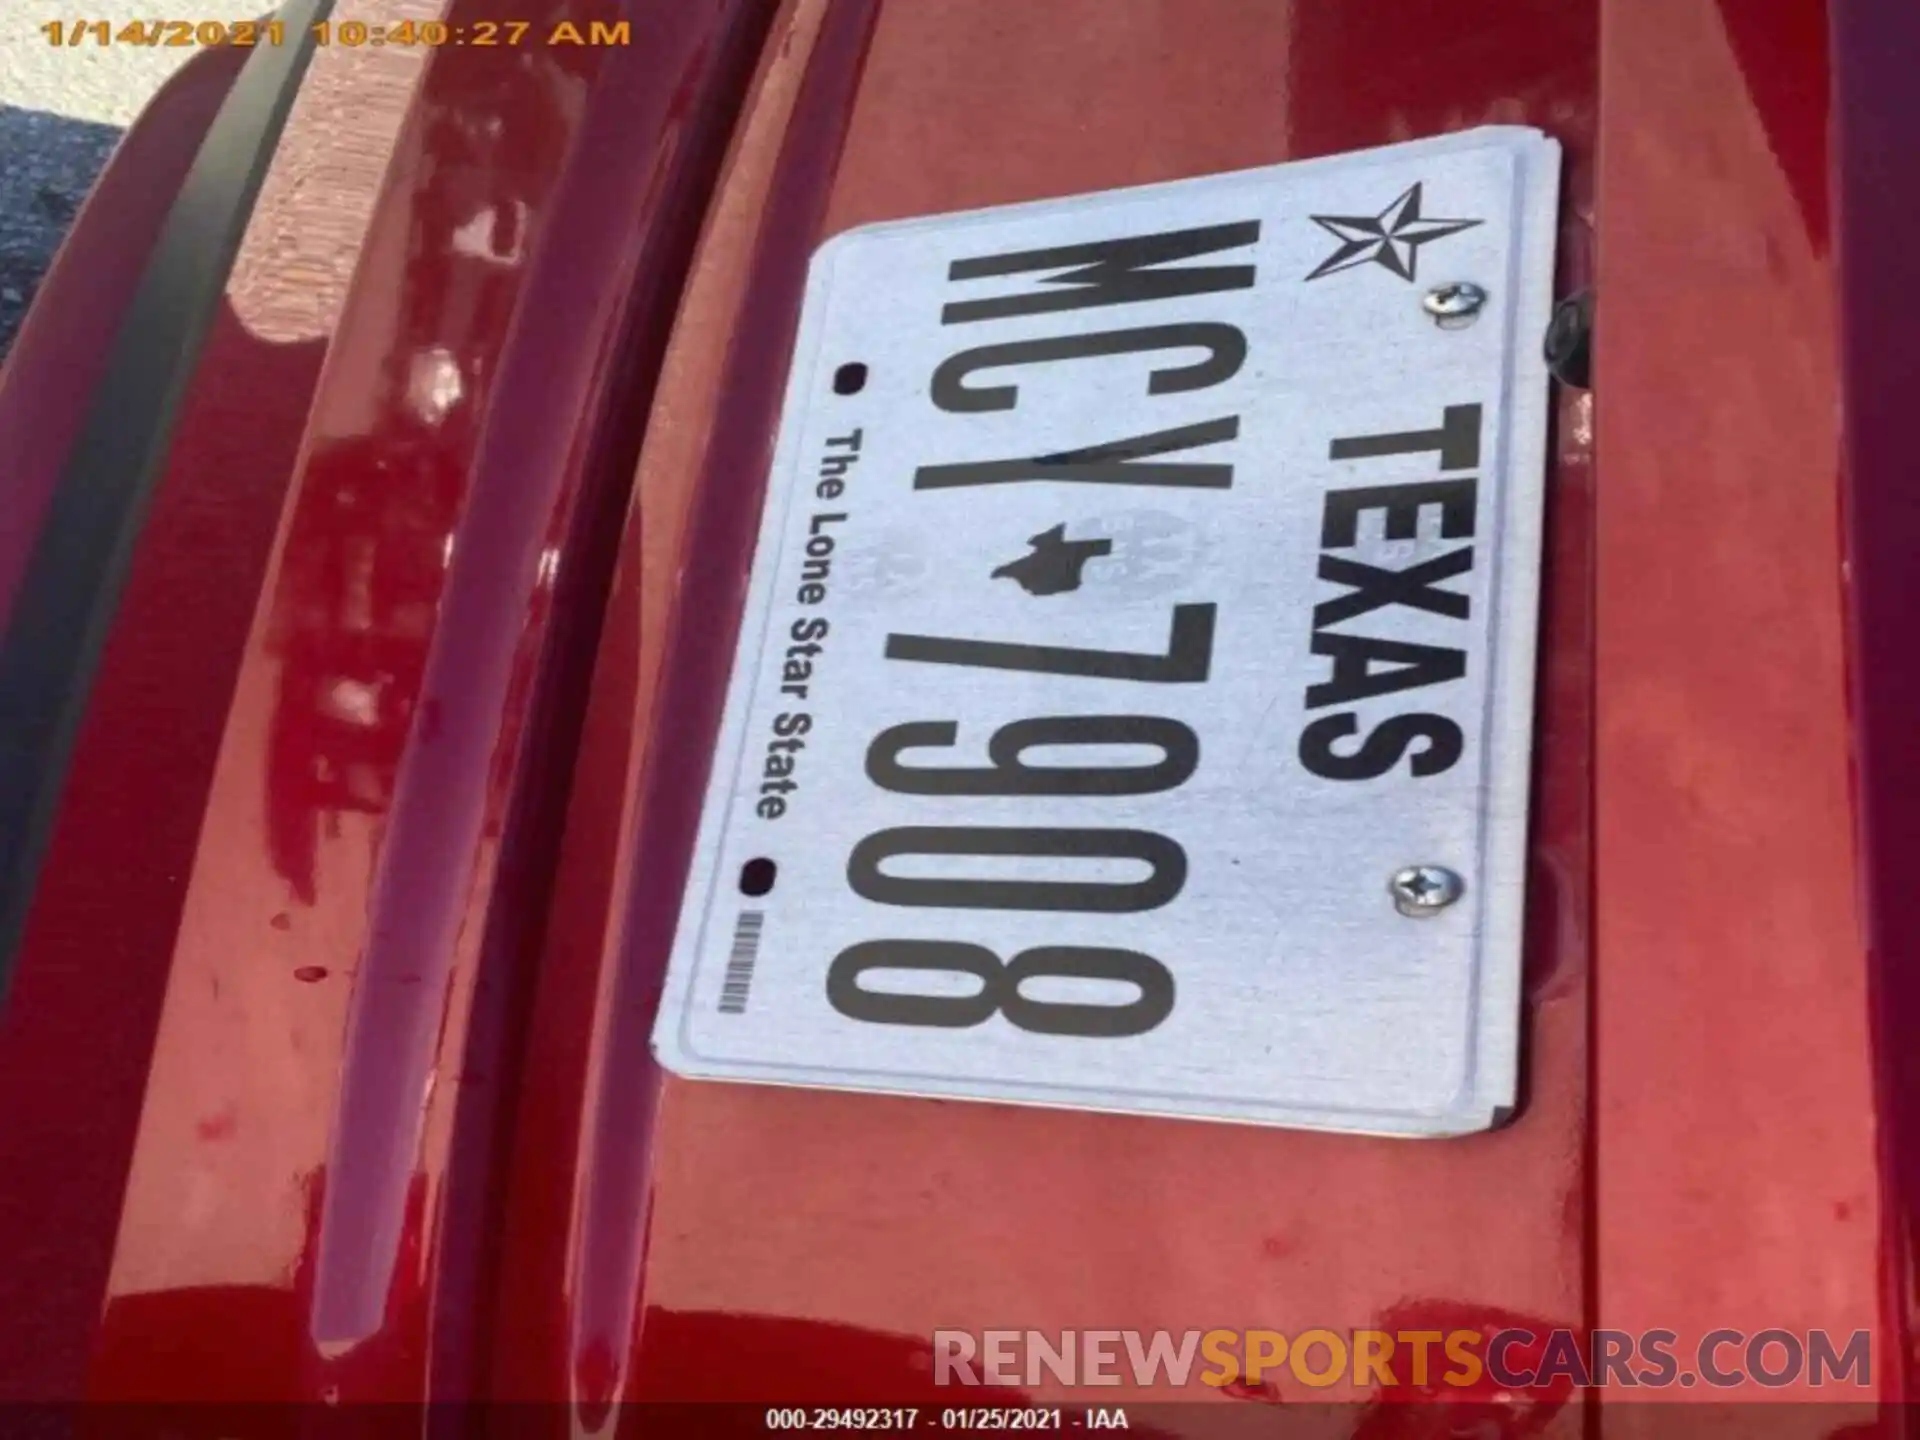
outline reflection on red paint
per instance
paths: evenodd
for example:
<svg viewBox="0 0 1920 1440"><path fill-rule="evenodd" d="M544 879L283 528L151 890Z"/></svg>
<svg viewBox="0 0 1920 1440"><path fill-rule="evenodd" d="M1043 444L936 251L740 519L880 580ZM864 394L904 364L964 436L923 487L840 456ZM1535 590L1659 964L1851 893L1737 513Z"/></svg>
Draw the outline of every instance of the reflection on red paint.
<svg viewBox="0 0 1920 1440"><path fill-rule="evenodd" d="M633 15L644 45L435 50L399 137L298 454L294 477L195 856L115 1260L109 1327L88 1384L96 1400L191 1394L354 1402L467 1395L483 1382L496 1296L501 1137L520 1083L517 1043L552 862L551 813L566 793L576 717L653 379L714 172L768 17L754 0L541 0L539 24ZM285 1347L262 1346L239 1378L211 1354L213 1337L277 1295ZM133 1336L174 1323L200 1332L162 1375L132 1353ZM501 19L505 0L456 0L448 23ZM194 1127L232 1101L232 1140L208 1148ZM289 1170L328 1175L289 1208Z"/></svg>
<svg viewBox="0 0 1920 1440"><path fill-rule="evenodd" d="M316 847L323 833L337 839L342 814L386 815L432 635L451 537L464 491L465 471L452 440L402 411L391 429L332 442L314 454L285 545L282 584L267 643L281 662L270 730L267 836L274 865L302 905L316 902Z"/></svg>
<svg viewBox="0 0 1920 1440"><path fill-rule="evenodd" d="M1026 1392L1008 1387L935 1385L931 1337L899 1336L847 1325L791 1317L678 1311L653 1307L642 1315L638 1368L626 1398L643 1402L736 1400L746 1393L782 1405L1018 1405L1030 1402Z"/></svg>
<svg viewBox="0 0 1920 1440"><path fill-rule="evenodd" d="M1278 1381L1264 1377L1258 1380L1250 1380L1243 1375L1221 1386L1219 1392L1234 1399L1265 1404L1282 1404L1284 1400Z"/></svg>
<svg viewBox="0 0 1920 1440"><path fill-rule="evenodd" d="M118 1401L174 1405L245 1404L285 1400L284 1376L302 1375L315 1399L329 1392L370 1400L403 1400L418 1394L411 1389L420 1356L403 1348L373 1346L326 1357L316 1354L306 1316L313 1291L315 1252L311 1237L284 1285L208 1285L113 1296L101 1319L95 1362L96 1382L110 1386ZM428 1191L423 1175L409 1185L403 1246L416 1263L425 1242ZM389 1300L389 1321L398 1333L420 1334L427 1296L417 1287L398 1287ZM325 1176L316 1171L299 1187L309 1237L315 1236L324 1198ZM279 1417L255 1414L249 1428L283 1419L296 1435L302 1418L298 1407L284 1407Z"/></svg>
<svg viewBox="0 0 1920 1440"><path fill-rule="evenodd" d="M215 1142L232 1138L238 1127L237 1112L231 1108L196 1122L195 1131L200 1141Z"/></svg>
<svg viewBox="0 0 1920 1440"><path fill-rule="evenodd" d="M1510 1391L1484 1370L1471 1385L1448 1383L1453 1367L1441 1363L1437 1343L1425 1384L1415 1384L1408 1362L1397 1353L1390 1366L1396 1383L1380 1386L1353 1429L1353 1440L1438 1440L1467 1433L1488 1440L1517 1440L1541 1434L1574 1394L1571 1378L1557 1378L1537 1388ZM1471 1330L1481 1337L1476 1353L1484 1363L1489 1342L1502 1331L1524 1330L1539 1338L1531 1342L1509 1342L1502 1353L1510 1373L1531 1374L1538 1368L1547 1339L1557 1323L1542 1317L1457 1302L1414 1302L1383 1312L1374 1328L1394 1334L1419 1331L1440 1337Z"/></svg>

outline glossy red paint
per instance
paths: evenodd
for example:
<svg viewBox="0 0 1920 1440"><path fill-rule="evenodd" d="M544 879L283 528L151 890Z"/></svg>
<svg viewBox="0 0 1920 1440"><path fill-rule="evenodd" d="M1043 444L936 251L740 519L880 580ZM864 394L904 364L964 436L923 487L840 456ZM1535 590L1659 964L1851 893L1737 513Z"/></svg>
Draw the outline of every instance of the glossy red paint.
<svg viewBox="0 0 1920 1440"><path fill-rule="evenodd" d="M543 1399L552 1429L604 1434L621 1400L934 1404L933 1328L1616 1328L1870 1328L1884 1393L1906 1357L1909 1070L1891 1055L1912 997L1883 950L1878 1135L1845 706L1823 11L1816 0L1472 0L1440 9L1387 0L788 1L773 24L683 295L678 276L767 8L632 2L652 25L636 51L435 56L399 148L301 439L271 564L217 612L226 627L262 597L237 673L188 734L180 883L140 898L123 938L164 1001L88 1393L97 1399ZM1598 398L1561 391L1552 471L1527 954L1525 1105L1502 1132L1428 1145L1131 1118L673 1081L653 1067L647 1041L712 744L808 255L849 225L1307 157L1493 122L1542 125L1566 146L1561 285L1600 284ZM1905 699L1874 617L1904 603L1890 392L1852 420L1858 687L1870 775L1899 760ZM1467 1390L1441 1423L1401 1384L1336 1417L1349 1434L1626 1434L1660 1422L1610 1397ZM60 844L126 865L101 786L150 784L92 751ZM1864 94L1881 94L1894 21L1835 32ZM1226 1406L1329 1398L1286 1379L1196 1397ZM94 728L123 736L147 710L104 680ZM1904 809L1868 812L1870 862L1894 865ZM1854 322L1855 375L1891 347L1878 314ZM1809 1433L1874 1434L1874 1418L1818 1411ZM614 520L644 418L644 444L613 572ZM169 618L150 589L122 623L150 636ZM1847 250L1862 297L1891 257Z"/></svg>
<svg viewBox="0 0 1920 1440"><path fill-rule="evenodd" d="M1834 310L1823 173L1828 103L1820 5L1610 2L1603 11L1597 359L1598 549L1594 1233L1595 1318L1608 1326L1677 1330L1683 1350L1712 1327L1871 1330L1879 1383L1895 1396L1905 1348L1902 1322L1882 1307L1883 1222L1865 956L1856 892L1843 648ZM1610 1435L1651 1421L1609 1396L1602 1409ZM1801 1383L1751 1398L1819 1399Z"/></svg>
<svg viewBox="0 0 1920 1440"><path fill-rule="evenodd" d="M1917 787L1920 698L1920 487L1916 487L1910 417L1912 377L1920 372L1920 267L1910 238L1920 232L1920 114L1910 82L1920 63L1920 8L1834 0L1832 22L1837 128L1835 162L1845 435L1845 496L1851 685L1857 741L1854 798L1859 815L1865 919L1873 971L1882 1140L1880 1148L1887 1243L1883 1274L1888 1308L1903 1322L1899 1397L1911 1401L1920 1391L1920 1366L1912 1350L1914 1320L1920 1310L1920 1067L1911 1038L1920 1019L1920 922L1909 899L1914 874L1920 873L1920 794Z"/></svg>
<svg viewBox="0 0 1920 1440"><path fill-rule="evenodd" d="M681 712L679 699L661 687L663 647L720 668L728 656L700 623L672 641L653 605L670 599L687 554L702 554L689 479L713 464L742 479L763 473L769 461L789 342L747 328L731 339L738 316L791 314L798 306L808 248L791 242L814 231L872 24L870 5L801 3L782 16L756 91L757 108L730 165L730 184L682 313L677 370L656 404L590 716L600 720L582 751L577 810L558 892L592 908L555 907L553 948L540 967L543 989L532 1040L533 1069L546 1079L525 1092L512 1180L509 1269L525 1289L502 1314L495 1393L508 1399L568 1397L593 1424L626 1392L627 1349L638 1318L636 1283L648 1224L652 1123L658 1081L646 1041L659 978L600 968L609 932L673 924L672 910L613 890L616 874L651 864L642 839L614 808L650 782L628 756L629 728L640 714ZM754 520L752 508L722 502L705 513L737 542ZM744 287L737 314L713 314L715 276ZM701 565L705 579L736 591L745 575ZM722 383L698 370L709 351L729 357Z"/></svg>
<svg viewBox="0 0 1920 1440"><path fill-rule="evenodd" d="M546 807L565 791L584 676L640 421L704 200L767 17L752 3L634 4L644 45L435 51L402 134L306 424L252 634L246 640L178 926L89 1396L109 1400L200 1397L351 1401L467 1394L492 1280L492 1173L514 1066L502 1006L520 992L549 872ZM543 26L620 18L617 6L560 0L510 15ZM509 16L501 4L456 5L452 23Z"/></svg>
<svg viewBox="0 0 1920 1440"><path fill-rule="evenodd" d="M37 1239L0 1245L0 1401L78 1394L93 1343L167 969L167 954L241 641L322 346L264 343L224 308L207 336L198 377L183 405L170 468L148 519L148 542L130 576L122 622L109 643L16 972L0 1016L0 1234ZM239 64L234 52L207 52L182 69L121 143L52 269L0 379L0 454L6 455L0 523L0 612L2 616L155 235Z"/></svg>
<svg viewBox="0 0 1920 1440"><path fill-rule="evenodd" d="M711 432L645 454L629 541L638 607L622 591L594 704L634 716L628 745L582 752L577 783L585 805L564 866L593 872L581 894L604 885L605 791L633 796L615 872L584 1114L570 1099L523 1112L523 1133L556 1136L540 1153L579 1149L572 1183L571 1393L583 1424L614 1398L874 1399L924 1387L932 1328L947 1323L1046 1328L1362 1325L1390 1309L1583 1321L1586 902L1590 665L1587 432L1580 402L1567 401L1554 470L1554 565L1543 695L1527 1114L1505 1132L1435 1147L1020 1109L675 1082L654 1072L644 1047L706 768L778 402L761 371L782 372L797 310L797 284L774 288L825 235L867 221L1231 169L1500 120L1544 124L1568 144L1567 280L1585 277L1594 94L1592 11L1547 3L1416 23L1400 7L1101 2L1009 9L952 2L881 8L819 227L770 219L744 272L725 226L709 242L729 254L697 273L656 415L703 416ZM755 149L831 144L841 117L809 109L805 92L792 122L751 129L722 202L755 186ZM860 17L829 4L809 84L845 64L831 43ZM640 1315L626 1356L579 1343L619 1309ZM1391 17L1409 43L1382 53L1366 39ZM1356 86L1361 58L1387 72ZM566 953L577 968L587 941L573 933Z"/></svg>

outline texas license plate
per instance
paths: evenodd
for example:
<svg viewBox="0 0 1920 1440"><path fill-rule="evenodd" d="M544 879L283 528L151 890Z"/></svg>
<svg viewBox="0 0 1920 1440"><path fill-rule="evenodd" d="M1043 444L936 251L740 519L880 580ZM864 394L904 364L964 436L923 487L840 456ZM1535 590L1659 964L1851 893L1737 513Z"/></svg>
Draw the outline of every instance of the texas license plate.
<svg viewBox="0 0 1920 1440"><path fill-rule="evenodd" d="M1537 131L1499 127L1314 161L861 229L836 237L815 256L729 693L654 1042L662 1063L682 1075L1379 1133L1453 1135L1497 1124L1516 1093L1525 834L1546 443L1547 378L1540 352L1550 308L1559 147Z"/></svg>

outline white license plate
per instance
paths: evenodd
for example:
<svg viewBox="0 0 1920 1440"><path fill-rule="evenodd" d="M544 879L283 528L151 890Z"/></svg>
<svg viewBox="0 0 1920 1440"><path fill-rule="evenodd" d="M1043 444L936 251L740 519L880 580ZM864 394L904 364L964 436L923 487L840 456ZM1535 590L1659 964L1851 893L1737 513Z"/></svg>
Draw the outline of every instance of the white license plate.
<svg viewBox="0 0 1920 1440"><path fill-rule="evenodd" d="M835 238L815 256L724 719L654 1042L662 1064L682 1075L1381 1133L1445 1135L1497 1124L1515 1097L1526 818L1548 383L1540 352L1550 308L1559 147L1535 130L1500 127L1309 162L861 229Z"/></svg>

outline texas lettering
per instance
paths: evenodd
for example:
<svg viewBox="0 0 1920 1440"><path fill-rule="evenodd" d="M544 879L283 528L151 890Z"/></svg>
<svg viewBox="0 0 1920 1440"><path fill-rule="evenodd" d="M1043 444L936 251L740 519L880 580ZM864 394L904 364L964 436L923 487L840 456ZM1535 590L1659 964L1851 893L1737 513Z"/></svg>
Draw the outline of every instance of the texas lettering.
<svg viewBox="0 0 1920 1440"><path fill-rule="evenodd" d="M1444 696L1468 674L1468 650L1463 646L1411 642L1392 635L1397 615L1409 609L1467 623L1471 597L1459 588L1474 566L1474 546L1468 542L1395 568L1357 558L1363 518L1371 518L1389 541L1417 539L1423 513L1436 515L1441 540L1471 542L1475 532L1478 477L1454 474L1426 481L1335 489L1325 495L1317 575L1328 595L1313 608L1311 653L1325 662L1322 677L1305 687L1304 705L1307 712L1330 711L1304 725L1297 747L1303 767L1319 777L1342 781L1376 780L1404 762L1410 775L1423 778L1442 774L1457 763L1463 751L1463 731L1455 720L1424 707L1428 697ZM1436 428L1339 438L1329 446L1330 460L1350 462L1405 455L1431 455L1442 473L1478 469L1480 458L1481 405L1448 405ZM1356 705L1386 695L1404 696L1408 708L1364 727Z"/></svg>

